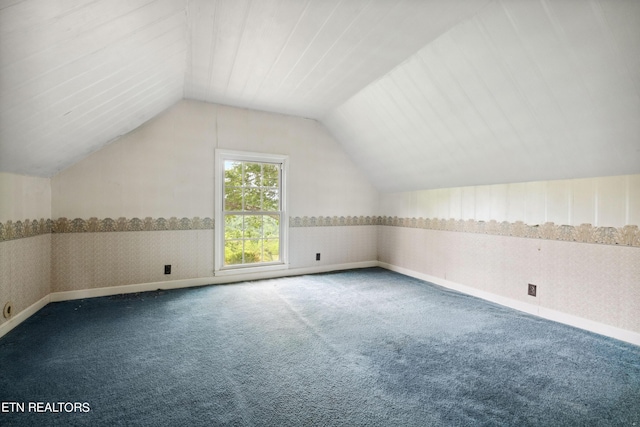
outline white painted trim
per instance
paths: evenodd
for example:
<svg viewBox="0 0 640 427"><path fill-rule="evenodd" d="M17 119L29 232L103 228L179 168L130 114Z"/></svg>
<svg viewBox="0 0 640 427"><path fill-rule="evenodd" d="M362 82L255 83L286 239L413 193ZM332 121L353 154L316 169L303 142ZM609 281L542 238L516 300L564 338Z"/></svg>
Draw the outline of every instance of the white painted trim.
<svg viewBox="0 0 640 427"><path fill-rule="evenodd" d="M393 271L447 288L510 308L530 314L549 320L564 324L623 341L640 346L640 333L619 328L594 321L543 307L537 305L515 300L454 282L394 265L382 262L378 262L378 266Z"/></svg>
<svg viewBox="0 0 640 427"><path fill-rule="evenodd" d="M231 267L219 270L215 272L215 276L229 276L247 274L254 272L285 270L289 269L289 265L284 263L274 263L270 264L263 264L257 265L253 267L249 266Z"/></svg>
<svg viewBox="0 0 640 427"><path fill-rule="evenodd" d="M51 295L51 302L58 302L81 299L133 293L153 291L161 289L175 289L208 285L211 281L211 278L195 278L189 279L144 283L118 286L67 291L53 292Z"/></svg>
<svg viewBox="0 0 640 427"><path fill-rule="evenodd" d="M54 292L46 296L19 313L8 321L0 325L0 338L4 335L51 302L56 302L131 293L152 291L160 289L165 290L266 279L362 268L380 267L457 291L546 319L575 327L640 346L640 333L623 329L520 301L508 298L419 272L379 261L365 261L360 262L260 272L241 274L230 276L219 276L146 283L70 291Z"/></svg>
<svg viewBox="0 0 640 427"><path fill-rule="evenodd" d="M119 286L80 290L55 292L51 294L51 302L55 302L98 297L122 294L160 290L166 290L211 285L224 284L291 276L311 274L343 270L374 267L378 266L378 261L365 261L352 263L327 265L318 267L298 268L283 270L264 271L251 273L238 274L230 276L216 276L168 281L154 282Z"/></svg>
<svg viewBox="0 0 640 427"><path fill-rule="evenodd" d="M131 293L185 288L219 284L235 283L239 282L273 278L320 273L343 270L374 267L378 266L378 261L359 262L282 270L265 271L228 276L208 277L144 283L101 288L54 292L49 294L16 315L4 323L0 325L0 338L48 304L48 303Z"/></svg>
<svg viewBox="0 0 640 427"><path fill-rule="evenodd" d="M214 228L216 232L214 236L214 270L216 274L226 271L224 265L224 229L223 206L224 184L224 160L233 160L263 163L275 163L281 165L280 190L281 210L282 214L280 224L280 260L283 265L288 265L289 243L288 237L289 229L288 196L288 184L289 156L283 154L248 152L223 149L216 149L214 159ZM253 265L246 267L235 267L237 268L268 269L268 266Z"/></svg>
<svg viewBox="0 0 640 427"><path fill-rule="evenodd" d="M298 276L305 274L325 273L330 271L349 270L360 268L378 267L378 261L365 261L343 264L335 264L316 267L295 268L287 270L277 270L231 275L233 276L202 277L191 279L174 280L159 282L140 283L129 285L71 291L52 292L31 305L7 321L0 325L0 338L33 315L49 303L54 302L68 301L86 298L92 298L149 291L188 288L199 286L214 285L242 282L253 280L272 279L277 277Z"/></svg>
<svg viewBox="0 0 640 427"><path fill-rule="evenodd" d="M25 309L19 312L19 313L0 325L0 337L5 335L21 323L37 312L49 303L51 294L48 294Z"/></svg>

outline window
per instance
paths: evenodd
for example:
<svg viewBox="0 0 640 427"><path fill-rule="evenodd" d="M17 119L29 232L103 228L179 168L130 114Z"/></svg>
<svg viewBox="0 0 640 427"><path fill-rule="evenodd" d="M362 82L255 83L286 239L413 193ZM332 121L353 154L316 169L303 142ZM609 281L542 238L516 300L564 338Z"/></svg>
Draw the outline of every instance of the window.
<svg viewBox="0 0 640 427"><path fill-rule="evenodd" d="M217 182L215 227L216 239L216 269L218 273L242 270L249 268L286 268L286 237L287 225L285 184L287 160L287 156L216 150L216 178Z"/></svg>

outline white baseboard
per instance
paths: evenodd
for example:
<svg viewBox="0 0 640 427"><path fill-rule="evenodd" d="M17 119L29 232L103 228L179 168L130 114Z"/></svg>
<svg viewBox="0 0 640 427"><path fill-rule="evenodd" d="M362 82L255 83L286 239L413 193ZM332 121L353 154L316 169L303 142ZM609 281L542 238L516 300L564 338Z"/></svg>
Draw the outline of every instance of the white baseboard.
<svg viewBox="0 0 640 427"><path fill-rule="evenodd" d="M25 309L21 311L17 314L5 322L0 325L0 337L5 335L21 323L37 312L45 306L50 302L50 294L48 294Z"/></svg>
<svg viewBox="0 0 640 427"><path fill-rule="evenodd" d="M51 302L56 302L113 295L160 290L176 289L209 285L233 283L248 281L326 272L333 271L373 267L379 266L377 261L360 262L328 265L315 267L295 268L284 270L277 270L244 274L239 274L208 277L155 282L89 289L55 292L50 294Z"/></svg>
<svg viewBox="0 0 640 427"><path fill-rule="evenodd" d="M275 278L361 268L380 267L441 286L540 317L586 330L640 346L640 333L626 330L524 302L515 300L419 272L379 261L360 262L309 267L229 276L219 276L146 283L91 289L55 292L44 297L16 315L11 319L0 325L0 338L45 306L50 302L57 302L130 293L153 291L160 289L165 290Z"/></svg>
<svg viewBox="0 0 640 427"><path fill-rule="evenodd" d="M159 289L164 290L203 286L208 285L232 283L256 280L328 272L361 268L378 267L378 261L359 262L338 264L270 271L258 273L228 275L224 276L216 276L168 281L154 282L90 289L54 292L49 294L16 315L6 322L0 325L0 338L4 335L51 302L56 302L131 293L154 291Z"/></svg>
<svg viewBox="0 0 640 427"><path fill-rule="evenodd" d="M554 310L512 299L440 278L383 262L379 262L378 265L383 268L425 281L472 296L543 318L568 325L640 346L640 333L634 332Z"/></svg>

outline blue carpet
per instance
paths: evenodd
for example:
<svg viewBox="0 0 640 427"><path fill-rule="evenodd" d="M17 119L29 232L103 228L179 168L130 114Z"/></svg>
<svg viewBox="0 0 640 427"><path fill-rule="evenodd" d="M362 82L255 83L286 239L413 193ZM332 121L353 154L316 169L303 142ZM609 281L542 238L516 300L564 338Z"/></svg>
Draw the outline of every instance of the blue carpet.
<svg viewBox="0 0 640 427"><path fill-rule="evenodd" d="M451 426L482 425L529 426L640 426L640 348L632 345L531 316L381 269L369 269L190 289L115 296L49 304L0 340L0 402L24 403L24 411L0 413L0 426L92 425L179 426L237 425L276 426Z"/></svg>

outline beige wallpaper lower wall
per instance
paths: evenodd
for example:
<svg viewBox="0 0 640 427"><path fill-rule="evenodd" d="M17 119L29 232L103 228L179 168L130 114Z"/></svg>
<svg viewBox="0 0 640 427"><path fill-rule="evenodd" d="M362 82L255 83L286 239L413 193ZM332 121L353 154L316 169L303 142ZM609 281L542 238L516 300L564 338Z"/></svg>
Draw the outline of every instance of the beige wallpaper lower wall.
<svg viewBox="0 0 640 427"><path fill-rule="evenodd" d="M354 225L348 226L298 227L291 227L289 231L290 251L289 261L291 268L299 268L343 264L377 260L377 225ZM316 261L315 257L318 252L322 255L320 261Z"/></svg>
<svg viewBox="0 0 640 427"><path fill-rule="evenodd" d="M289 259L291 269L329 266L375 260L448 280L518 301L522 301L631 331L640 332L640 248L631 246L564 241L536 238L376 224L364 221L363 225L314 226L301 220L289 229L290 250ZM51 292L79 290L213 276L213 229L174 230L93 232L73 232L46 234L0 242L0 293L2 306L8 299L13 302L15 315ZM533 298L526 295L528 282L538 285L538 296ZM172 275L164 275L164 264L172 264ZM321 260L316 262L315 253L321 253Z"/></svg>
<svg viewBox="0 0 640 427"><path fill-rule="evenodd" d="M137 231L115 232L56 233L52 234L52 292L87 289L213 276L213 230L166 230L164 231ZM164 264L172 264L172 272L169 276L164 274Z"/></svg>
<svg viewBox="0 0 640 427"><path fill-rule="evenodd" d="M0 310L9 302L13 303L13 316L24 310L50 293L51 273L51 234L43 234L35 236L8 241L0 242ZM0 314L0 324L6 322L5 318Z"/></svg>
<svg viewBox="0 0 640 427"><path fill-rule="evenodd" d="M512 299L544 307L634 332L640 332L640 249L633 247L557 241L506 236L387 226L380 226L378 230L378 253L379 261L440 278ZM527 283L536 284L538 293L536 299L527 295Z"/></svg>
<svg viewBox="0 0 640 427"><path fill-rule="evenodd" d="M213 264L214 230L201 230L130 231L114 232L73 232L52 234L52 292L79 290L193 278L213 277ZM311 227L291 227L289 239L290 268L304 268L376 260L377 225L359 226ZM164 264L172 264L172 275L164 275ZM321 261L315 261L315 253L321 253Z"/></svg>

